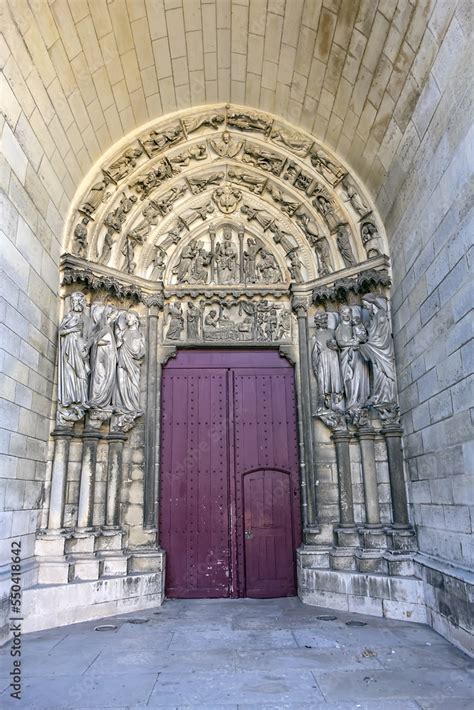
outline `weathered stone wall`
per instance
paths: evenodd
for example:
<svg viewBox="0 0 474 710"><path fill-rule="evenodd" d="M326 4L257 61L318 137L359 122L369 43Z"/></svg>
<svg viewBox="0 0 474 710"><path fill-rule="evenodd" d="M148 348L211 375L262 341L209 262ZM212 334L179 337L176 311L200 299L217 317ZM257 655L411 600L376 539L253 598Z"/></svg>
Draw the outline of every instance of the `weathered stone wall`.
<svg viewBox="0 0 474 710"><path fill-rule="evenodd" d="M454 577L464 576L459 568L472 568L474 561L472 529L474 522L474 481L471 408L473 403L472 296L472 195L473 155L471 53L469 43L468 5L460 3L454 14L424 88L411 116L378 199L390 242L394 282L392 303L395 343L403 426L405 430L405 452L410 483L410 495L421 554L448 561ZM424 575L428 585L427 596L435 624L445 633L449 622L469 629L467 586L446 577L445 564L440 572Z"/></svg>

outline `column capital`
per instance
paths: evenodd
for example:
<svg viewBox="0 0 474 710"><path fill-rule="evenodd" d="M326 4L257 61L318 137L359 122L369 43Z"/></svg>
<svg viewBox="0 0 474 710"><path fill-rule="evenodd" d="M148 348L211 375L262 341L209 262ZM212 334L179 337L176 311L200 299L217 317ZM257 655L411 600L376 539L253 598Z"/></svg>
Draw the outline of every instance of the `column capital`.
<svg viewBox="0 0 474 710"><path fill-rule="evenodd" d="M308 313L308 309L310 304L309 298L305 296L293 296L291 304L293 310L298 318L306 318Z"/></svg>
<svg viewBox="0 0 474 710"><path fill-rule="evenodd" d="M51 432L51 436L54 438L73 438L75 437L75 433L73 431L71 426L71 428L65 427L57 427Z"/></svg>
<svg viewBox="0 0 474 710"><path fill-rule="evenodd" d="M360 439L375 439L377 432L375 428L369 427L362 427L355 432L355 435Z"/></svg>
<svg viewBox="0 0 474 710"><path fill-rule="evenodd" d="M343 442L349 442L353 438L353 434L348 430L341 430L337 429L332 432L331 436L332 440L336 443Z"/></svg>
<svg viewBox="0 0 474 710"><path fill-rule="evenodd" d="M401 437L403 433L402 427L397 423L389 423L383 425L381 430L384 435L388 437Z"/></svg>

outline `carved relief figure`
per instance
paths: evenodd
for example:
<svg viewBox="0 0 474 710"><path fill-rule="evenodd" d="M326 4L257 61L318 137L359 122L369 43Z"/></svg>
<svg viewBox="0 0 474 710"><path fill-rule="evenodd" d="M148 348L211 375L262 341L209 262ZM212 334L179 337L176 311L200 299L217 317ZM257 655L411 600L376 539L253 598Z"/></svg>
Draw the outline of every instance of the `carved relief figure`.
<svg viewBox="0 0 474 710"><path fill-rule="evenodd" d="M197 130L202 127L206 126L217 130L221 124L225 121L225 117L223 114L215 113L193 118L186 118L182 120L187 134L189 134Z"/></svg>
<svg viewBox="0 0 474 710"><path fill-rule="evenodd" d="M343 180L342 184L344 191L345 200L350 202L355 211L358 213L361 218L370 212L370 208L364 203L361 197L352 183L347 176Z"/></svg>
<svg viewBox="0 0 474 710"><path fill-rule="evenodd" d="M258 271L264 283L268 284L275 283L281 280L281 272L275 257L271 253L264 249L260 250L260 262L258 266Z"/></svg>
<svg viewBox="0 0 474 710"><path fill-rule="evenodd" d="M287 254L287 259L289 260L289 264L288 268L292 279L298 283L300 283L303 281L302 270L303 265L301 261L298 256L296 249L295 249Z"/></svg>
<svg viewBox="0 0 474 710"><path fill-rule="evenodd" d="M122 412L133 413L138 416L141 412L139 405L140 389L140 371L141 363L145 355L145 339L139 328L139 317L134 311L128 311L118 316L115 332L117 355L117 384L114 395L114 409Z"/></svg>
<svg viewBox="0 0 474 710"><path fill-rule="evenodd" d="M169 161L175 174L180 172L181 167L189 165L190 161L194 160L198 161L206 159L207 155L206 145L202 143L191 147L184 151L170 158Z"/></svg>
<svg viewBox="0 0 474 710"><path fill-rule="evenodd" d="M371 363L371 394L369 404L379 405L396 402L395 370L393 344L389 318L387 301L384 297L373 294L367 294L363 297L362 304L368 311L370 316L367 342L360 345L361 354Z"/></svg>
<svg viewBox="0 0 474 710"><path fill-rule="evenodd" d="M136 167L138 158L142 155L142 150L138 148L129 148L117 159L105 168L103 168L104 173L112 179L116 183L124 178Z"/></svg>
<svg viewBox="0 0 474 710"><path fill-rule="evenodd" d="M207 251L203 248L203 244L200 240L196 246L196 252L193 258L189 272L189 281L192 283L207 283L209 267L213 257L212 253Z"/></svg>
<svg viewBox="0 0 474 710"><path fill-rule="evenodd" d="M156 210L160 214L164 216L170 212L174 204L188 189L187 185L183 183L184 184L173 186L170 190L160 197L150 200L150 206Z"/></svg>
<svg viewBox="0 0 474 710"><path fill-rule="evenodd" d="M201 335L200 331L202 315L202 309L200 305L190 301L187 306L187 313L186 317L187 325L187 335L190 340L199 340Z"/></svg>
<svg viewBox="0 0 474 710"><path fill-rule="evenodd" d="M326 222L328 226L330 231L333 232L337 227L341 220L335 211L333 206L328 198L321 194L320 194L313 200L313 204L317 209L323 217Z"/></svg>
<svg viewBox="0 0 474 710"><path fill-rule="evenodd" d="M222 134L221 138L215 140L211 140L210 144L214 152L221 157L234 158L240 151L242 147L242 141L236 141L232 139L230 133L225 130Z"/></svg>
<svg viewBox="0 0 474 710"><path fill-rule="evenodd" d="M336 241L339 252L343 259L345 266L348 267L354 266L357 263L353 253L351 245L347 225L338 225L337 232Z"/></svg>
<svg viewBox="0 0 474 710"><path fill-rule="evenodd" d="M250 204L244 204L241 208L241 213L245 215L248 221L254 220L262 227L263 231L269 228L273 221L273 217L267 212L265 210L253 208Z"/></svg>
<svg viewBox="0 0 474 710"><path fill-rule="evenodd" d="M346 407L349 408L349 404L352 400L352 390L354 374L353 367L353 356L354 352L353 348L356 344L353 338L352 327L352 312L349 306L345 305L340 308L339 314L341 319L335 330L334 336L339 350L339 355L341 372L346 400Z"/></svg>
<svg viewBox="0 0 474 710"><path fill-rule="evenodd" d="M179 262L173 269L173 274L176 274L178 283L186 283L188 280L188 275L193 261L198 251L198 243L193 242L185 246L181 252Z"/></svg>
<svg viewBox="0 0 474 710"><path fill-rule="evenodd" d="M267 120L259 115L249 112L244 112L236 110L230 110L227 115L227 121L228 125L243 131L250 131L259 132L266 136L268 135L271 129L272 123L270 119Z"/></svg>
<svg viewBox="0 0 474 710"><path fill-rule="evenodd" d="M251 144L245 143L242 161L260 168L265 171L269 171L276 175L279 175L286 159L281 158L278 154L272 152Z"/></svg>
<svg viewBox="0 0 474 710"><path fill-rule="evenodd" d="M194 194L198 194L204 191L208 186L213 185L218 185L222 181L224 177L224 173L212 173L205 176L201 176L188 178L188 182L193 193Z"/></svg>
<svg viewBox="0 0 474 710"><path fill-rule="evenodd" d="M89 216L98 208L101 203L108 199L111 193L106 193L106 189L108 184L108 180L100 180L91 187L85 201L80 208L80 210Z"/></svg>
<svg viewBox="0 0 474 710"><path fill-rule="evenodd" d="M244 185L248 190L257 194L261 194L265 186L267 179L245 172L229 169L228 174L229 179L233 182Z"/></svg>
<svg viewBox="0 0 474 710"><path fill-rule="evenodd" d="M334 331L328 328L328 313L322 313L315 316L314 320L316 328L312 353L312 364L318 387L318 409L339 409L343 398L343 387L336 344L334 340Z"/></svg>
<svg viewBox="0 0 474 710"><path fill-rule="evenodd" d="M166 259L166 252L162 250L159 246L155 245L155 254L152 260L153 269L150 277L151 279L162 280L166 266L165 257Z"/></svg>
<svg viewBox="0 0 474 710"><path fill-rule="evenodd" d="M215 253L217 271L219 283L224 284L233 283L237 283L239 265L238 260L238 255L236 247L232 244L232 231L228 228L224 228L223 241L216 244Z"/></svg>
<svg viewBox="0 0 474 710"><path fill-rule="evenodd" d="M311 157L311 163L320 174L332 185L334 185L341 180L345 173L342 167L332 160L329 157L323 150L317 150Z"/></svg>
<svg viewBox="0 0 474 710"><path fill-rule="evenodd" d="M248 237L246 248L243 253L244 261L244 274L246 283L256 283L257 279L256 262L257 256L263 245L261 241L254 238Z"/></svg>
<svg viewBox="0 0 474 710"><path fill-rule="evenodd" d="M369 397L369 373L368 364L361 352L359 346L367 341L368 333L362 321L360 313L354 312L352 316L352 335L354 342L352 357L353 380L351 388L351 397L346 404L347 409L359 409L365 406Z"/></svg>
<svg viewBox="0 0 474 710"><path fill-rule="evenodd" d="M160 161L153 169L146 173L137 176L129 185L130 189L135 189L140 196L140 199L143 200L157 187L166 180L171 177L172 172L169 163L165 161Z"/></svg>
<svg viewBox="0 0 474 710"><path fill-rule="evenodd" d="M88 233L87 226L90 220L85 216L75 227L73 234L73 253L82 258L85 258L87 253L87 241Z"/></svg>
<svg viewBox="0 0 474 710"><path fill-rule="evenodd" d="M268 192L276 203L280 205L281 210L291 217L300 206L300 203L292 200L283 194L281 190L274 186L270 184L269 186L268 183L266 188Z"/></svg>
<svg viewBox="0 0 474 710"><path fill-rule="evenodd" d="M309 242L314 249L316 253L318 261L318 271L320 276L325 276L331 273L334 269L331 257L329 245L325 236L319 236L315 227L312 227L310 223L310 217L305 213L298 213L297 218L301 225L304 232L307 237Z"/></svg>
<svg viewBox="0 0 474 710"><path fill-rule="evenodd" d="M123 265L122 267L127 273L132 274L134 273L137 265L134 260L135 256L135 249L138 244L142 244L143 240L137 236L133 235L130 232L127 236L124 242L121 252L124 257Z"/></svg>
<svg viewBox="0 0 474 710"><path fill-rule="evenodd" d="M116 309L98 301L91 305L91 314L93 325L90 356L91 370L91 377L89 389L89 407L101 409L109 408L111 404L114 390L117 359L117 352L112 325L117 314Z"/></svg>
<svg viewBox="0 0 474 710"><path fill-rule="evenodd" d="M181 334L184 328L184 320L181 303L177 302L168 305L169 324L166 336L168 340L181 340Z"/></svg>
<svg viewBox="0 0 474 710"><path fill-rule="evenodd" d="M179 123L178 125L171 127L160 132L153 130L145 140L141 141L142 146L149 157L180 141L183 137L183 131Z"/></svg>
<svg viewBox="0 0 474 710"><path fill-rule="evenodd" d="M361 227L361 237L364 248L369 259L377 256L381 254L382 244L377 228L373 222L365 222Z"/></svg>
<svg viewBox="0 0 474 710"><path fill-rule="evenodd" d="M305 140L303 136L295 132L281 128L275 128L271 134L271 139L276 142L288 147L291 151L297 155L304 157L307 155L312 145L312 142Z"/></svg>
<svg viewBox="0 0 474 710"><path fill-rule="evenodd" d="M67 408L72 407L78 409L79 417L88 406L88 379L90 370L89 361L89 341L90 319L86 312L86 301L83 293L75 292L70 295L70 310L64 317L59 326L58 392L58 402L61 407ZM58 423L60 423L60 415L58 411Z"/></svg>

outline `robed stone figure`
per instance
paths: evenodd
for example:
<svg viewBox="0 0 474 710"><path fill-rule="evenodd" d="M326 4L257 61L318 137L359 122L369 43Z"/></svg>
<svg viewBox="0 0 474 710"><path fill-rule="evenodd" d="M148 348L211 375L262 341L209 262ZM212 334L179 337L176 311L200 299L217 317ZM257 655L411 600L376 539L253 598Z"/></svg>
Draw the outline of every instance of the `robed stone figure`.
<svg viewBox="0 0 474 710"><path fill-rule="evenodd" d="M140 388L140 372L141 362L145 355L145 339L139 328L139 317L134 311L127 311L119 316L115 329L117 356L117 384L114 394L114 408L127 413L142 413L139 406Z"/></svg>
<svg viewBox="0 0 474 710"><path fill-rule="evenodd" d="M388 306L387 301L384 297L373 294L366 294L363 298L362 305L369 313L368 338L366 343L360 345L360 349L365 358L371 363L372 378L371 385L371 392L369 404L378 405L396 402L396 390L394 356L391 329L388 313Z"/></svg>
<svg viewBox="0 0 474 710"><path fill-rule="evenodd" d="M314 320L316 328L312 353L312 365L317 380L318 388L318 408L337 409L343 399L343 384L341 376L337 346L334 340L334 331L328 328L328 313L322 313L315 316Z"/></svg>
<svg viewBox="0 0 474 710"><path fill-rule="evenodd" d="M77 406L87 409L88 397L88 379L90 370L89 361L89 348L88 339L90 323L90 319L86 312L86 301L83 293L77 291L70 296L70 310L64 317L59 327L59 358L58 381L58 398L60 406L64 407Z"/></svg>
<svg viewBox="0 0 474 710"><path fill-rule="evenodd" d="M91 371L89 406L95 409L101 409L111 407L115 383L117 359L117 352L112 325L117 310L101 302L95 302L91 307L91 314L94 327L91 339L91 353L90 357Z"/></svg>

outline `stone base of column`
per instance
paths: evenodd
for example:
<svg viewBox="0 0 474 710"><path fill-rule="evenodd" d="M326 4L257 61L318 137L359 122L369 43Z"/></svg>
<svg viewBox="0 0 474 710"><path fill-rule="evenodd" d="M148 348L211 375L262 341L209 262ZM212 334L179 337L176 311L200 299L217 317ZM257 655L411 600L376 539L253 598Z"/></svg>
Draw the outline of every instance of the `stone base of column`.
<svg viewBox="0 0 474 710"><path fill-rule="evenodd" d="M402 552L417 552L417 547L416 534L414 528L410 527L405 529L393 528L387 528L386 533L387 531L388 545L389 549Z"/></svg>
<svg viewBox="0 0 474 710"><path fill-rule="evenodd" d="M162 572L164 577L165 565L165 551L160 549L158 550L151 550L135 550L131 551L130 572Z"/></svg>
<svg viewBox="0 0 474 710"><path fill-rule="evenodd" d="M336 543L338 547L347 548L356 548L360 546L359 530L355 527L345 527L337 526L334 528L334 532L336 539Z"/></svg>
<svg viewBox="0 0 474 710"><path fill-rule="evenodd" d="M367 573L388 574L388 567L386 559L385 561L383 550L369 549L360 549L355 554L355 558L358 571L362 573Z"/></svg>
<svg viewBox="0 0 474 710"><path fill-rule="evenodd" d="M413 553L404 554L396 551L389 550L385 552L384 556L387 562L388 568L388 572L390 576L412 576L415 574L414 557Z"/></svg>
<svg viewBox="0 0 474 710"><path fill-rule="evenodd" d="M355 571L357 568L355 557L356 548L352 547L334 547L331 551L329 556L330 558L330 568L333 570Z"/></svg>
<svg viewBox="0 0 474 710"><path fill-rule="evenodd" d="M68 556L68 561L71 566L71 571L72 581L90 581L99 579L99 561L94 553L83 552Z"/></svg>
<svg viewBox="0 0 474 710"><path fill-rule="evenodd" d="M297 561L298 567L312 569L330 569L330 548L323 548L312 545L304 545L297 550Z"/></svg>
<svg viewBox="0 0 474 710"><path fill-rule="evenodd" d="M123 544L123 531L119 528L110 529L102 527L96 539L95 544L95 551L118 551L122 550Z"/></svg>
<svg viewBox="0 0 474 710"><path fill-rule="evenodd" d="M99 561L99 577L105 577L126 576L129 571L129 564L130 556L125 553L114 550L105 550L97 553L97 557Z"/></svg>
<svg viewBox="0 0 474 710"><path fill-rule="evenodd" d="M304 545L317 545L319 538L321 530L318 526L309 526L304 528L303 535Z"/></svg>
<svg viewBox="0 0 474 710"><path fill-rule="evenodd" d="M38 533L35 543L35 555L38 557L58 557L64 555L66 542L71 535L71 534L65 531L50 531L46 530Z"/></svg>
<svg viewBox="0 0 474 710"><path fill-rule="evenodd" d="M90 554L94 553L95 547L95 541L98 534L97 530L86 532L75 530L67 541L65 547L65 554Z"/></svg>
<svg viewBox="0 0 474 710"><path fill-rule="evenodd" d="M387 550L387 537L385 529L382 526L378 527L365 526L358 529L361 541L361 545L364 550Z"/></svg>
<svg viewBox="0 0 474 710"><path fill-rule="evenodd" d="M55 585L67 584L70 580L70 565L64 556L50 557L45 556L39 560L38 571L38 584Z"/></svg>

